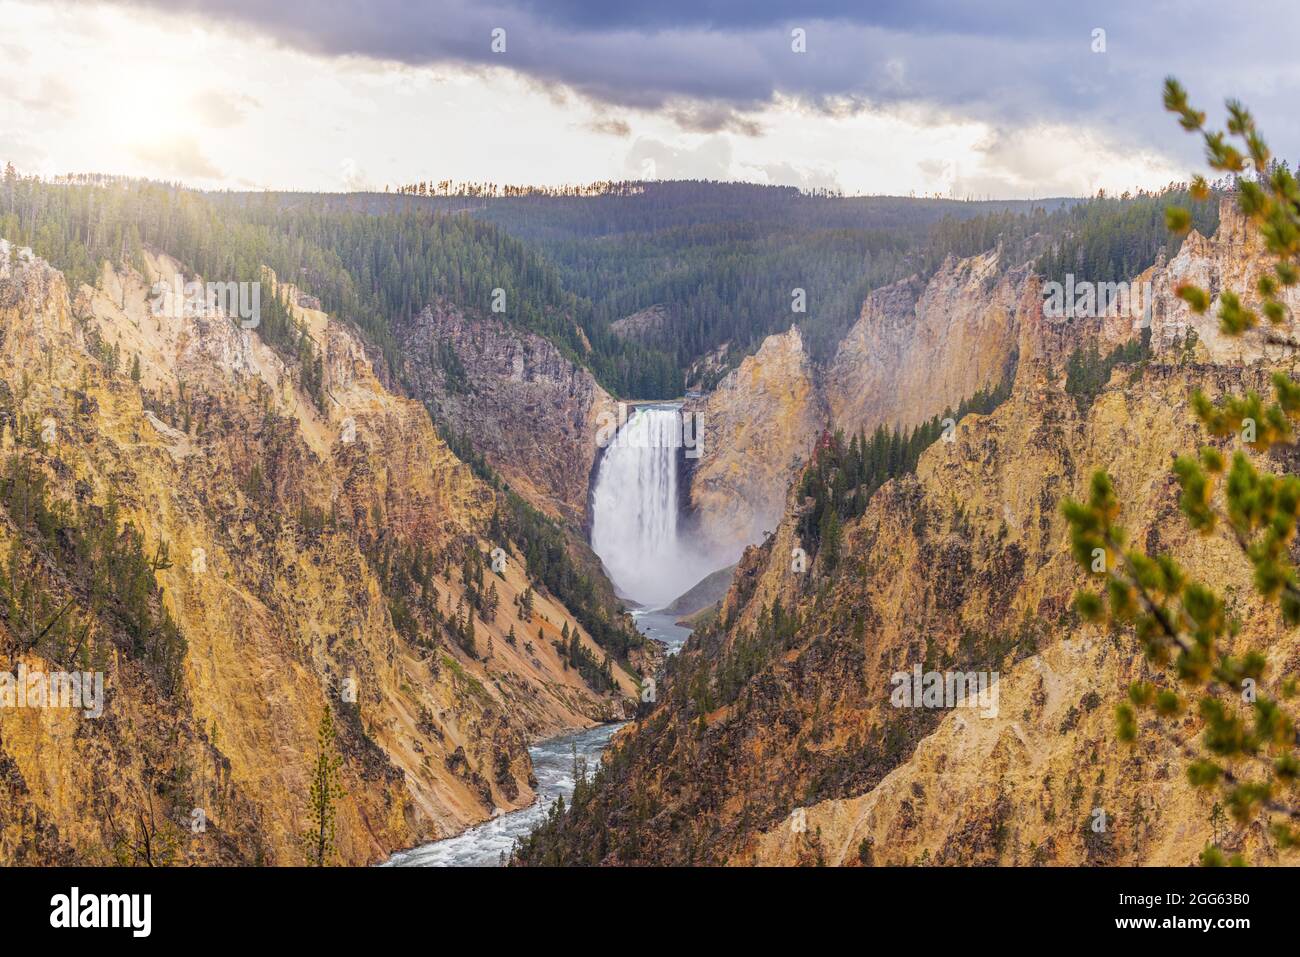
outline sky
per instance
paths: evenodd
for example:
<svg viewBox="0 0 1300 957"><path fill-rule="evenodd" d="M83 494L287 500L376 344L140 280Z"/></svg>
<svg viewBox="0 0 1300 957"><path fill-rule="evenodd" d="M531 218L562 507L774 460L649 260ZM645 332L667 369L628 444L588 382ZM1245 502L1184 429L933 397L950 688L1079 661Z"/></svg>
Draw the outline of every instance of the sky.
<svg viewBox="0 0 1300 957"><path fill-rule="evenodd" d="M1300 85L1299 26L1285 3L1264 0L1227 7L1198 0L1126 2L871 0L609 2L605 0L98 0L0 1L0 158L24 174L113 173L176 181L203 188L347 191L442 179L551 186L608 180L705 178L837 189L847 194L938 195L960 198L1031 198L1160 187L1204 170L1198 146L1160 106L1161 81L1173 73L1189 88L1194 102L1221 124L1225 97L1237 96L1251 107L1275 152L1293 161L1300 153L1300 114L1289 108Z"/></svg>

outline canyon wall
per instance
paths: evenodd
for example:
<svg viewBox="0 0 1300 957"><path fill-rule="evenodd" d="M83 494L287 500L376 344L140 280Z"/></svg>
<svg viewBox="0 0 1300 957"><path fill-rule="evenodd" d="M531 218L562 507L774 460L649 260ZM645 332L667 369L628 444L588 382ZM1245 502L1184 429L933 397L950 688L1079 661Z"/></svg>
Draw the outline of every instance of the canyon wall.
<svg viewBox="0 0 1300 957"><path fill-rule="evenodd" d="M87 660L104 671L107 701L102 719L63 709L0 708L0 859L13 863L300 863L311 824L308 797L322 712L334 713L342 790L337 807L337 861L360 865L530 802L535 791L527 749L532 739L622 716L637 682L615 666L616 692L595 694L552 645L565 624L598 660L603 653L557 600L539 591L530 616L514 600L529 587L519 555L508 554L500 575L486 574L499 601L495 616L465 608L464 556L498 546L486 537L495 494L449 451L420 404L384 389L352 332L317 310L292 308L324 362L318 398L303 388L303 370L229 317L150 308L151 284L181 270L163 255L148 254L142 272L105 268L96 286L69 291L61 274L23 250L11 264L8 246L0 242L0 439L9 509L0 522L8 611L0 626L5 667L52 672ZM79 543L107 527L108 541L136 542L151 564L120 585L121 569L80 567ZM82 639L74 649L51 640L63 627L27 639L28 624L61 609ZM444 622L472 622L473 646L450 640ZM31 516L32 488L42 486L51 510ZM160 679L169 672L152 654L175 653L174 683ZM268 274L262 298L277 294Z"/></svg>
<svg viewBox="0 0 1300 957"><path fill-rule="evenodd" d="M1243 625L1234 652L1257 647L1269 657L1268 691L1300 666L1300 640L1254 595L1249 566L1227 536L1193 534L1180 513L1171 459L1208 441L1188 405L1193 387L1215 396L1251 388L1265 392L1273 369L1297 373L1296 353L1280 343L1292 328L1256 330L1239 342L1217 344L1213 314L1194 316L1170 294L1182 274L1236 283L1267 265L1259 244L1241 240L1240 219L1228 209L1214 238L1191 237L1177 257L1148 273L1156 293L1150 359L1118 367L1091 403L1065 391L1065 360L1089 341L1114 342L1137 334L1131 320L1047 321L1036 279L1027 276L1010 318L1019 360L1011 397L990 414L964 416L950 442L936 441L914 471L877 490L863 514L846 522L836 561L814 552L806 569L791 561L806 504L792 495L776 535L743 556L717 625L694 635L660 689L660 705L619 737L595 793L569 816L562 838L543 831L524 859L541 849L573 862L787 864L1193 864L1212 837L1211 796L1187 783L1185 750L1200 739L1194 714L1171 723L1144 716L1135 745L1118 742L1113 711L1131 682L1154 674L1130 631L1083 624L1072 609L1072 596L1089 582L1071 557L1060 505L1065 496L1084 497L1092 470L1104 467L1114 479L1130 539L1149 552L1168 551L1193 575L1228 595ZM898 707L893 676L916 669L996 674L993 708ZM1256 863L1296 863L1296 851L1279 849L1261 822L1237 823L1220 824L1219 845ZM1266 467L1294 472L1300 458L1291 448L1270 453ZM1005 308L1000 282L993 282L988 309L967 310L975 318ZM941 361L959 361L940 344L933 377L946 381Z"/></svg>
<svg viewBox="0 0 1300 957"><path fill-rule="evenodd" d="M682 414L695 417L703 451L691 470L689 504L703 546L719 556L719 566L731 563L745 545L760 541L764 534L775 529L782 513L788 484L797 475L825 421L825 412L809 359L797 328L792 328L786 333L767 337L758 351L721 380L717 388L702 398L688 400Z"/></svg>
<svg viewBox="0 0 1300 957"><path fill-rule="evenodd" d="M1009 266L1001 249L961 260L950 256L927 282L914 276L872 292L828 367L815 369L804 350L797 328L767 338L756 354L747 358L707 396L687 401L685 412L697 414L704 434L704 454L692 473L690 503L703 542L733 556L741 545L755 543L775 529L791 480L799 473L817 436L826 428L871 433L877 426L909 428L958 405L982 389L992 389L1013 373L1020 335L1018 316L1030 305L1025 297L1037 295L1028 265Z"/></svg>
<svg viewBox="0 0 1300 957"><path fill-rule="evenodd" d="M494 317L470 316L448 302L436 302L396 329L404 362L403 377L415 396L429 403L446 427L469 436L474 446L517 492L548 514L581 529L585 521L591 475L597 452L597 435L601 424L617 415L614 402L589 371L563 355L555 345L543 337L517 329Z"/></svg>
<svg viewBox="0 0 1300 957"><path fill-rule="evenodd" d="M878 425L907 429L1000 382L1013 361L1019 334L1015 319L1024 306L1031 270L1028 265L1008 264L1001 248L962 260L950 256L927 283L914 276L871 292L863 304L861 315L840 344L825 376L825 394L833 423L848 432L873 431Z"/></svg>

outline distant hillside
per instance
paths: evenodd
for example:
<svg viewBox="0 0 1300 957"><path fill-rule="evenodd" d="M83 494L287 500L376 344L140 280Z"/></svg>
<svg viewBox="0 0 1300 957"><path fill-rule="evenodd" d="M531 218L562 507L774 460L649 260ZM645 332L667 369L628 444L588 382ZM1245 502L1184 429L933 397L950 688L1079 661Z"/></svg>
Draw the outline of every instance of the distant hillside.
<svg viewBox="0 0 1300 957"><path fill-rule="evenodd" d="M613 346L603 341L613 323L658 304L666 304L671 319L656 334L649 353L671 361L679 387L665 391L630 390L641 397L680 395L680 376L693 362L729 341L728 364L734 367L769 335L799 322L811 355L825 360L856 317L863 298L873 288L926 268L950 251L981 252L1014 220L1040 219L1081 201L1067 198L979 202L901 197L851 197L804 193L792 187L698 181L615 183L598 195L422 195L370 193L341 195L271 194L275 203L292 209L318 206L389 216L414 212L464 214L491 223L538 250L559 272L566 289L591 305L587 330L598 353ZM970 234L944 233L954 241L975 242L979 248L952 249L947 238L932 249L933 227L976 219L988 221ZM803 289L804 312L791 309L794 289ZM266 202L268 194L248 194L248 202ZM622 387L607 376L601 381L617 393Z"/></svg>
<svg viewBox="0 0 1300 957"><path fill-rule="evenodd" d="M730 585L736 566L734 564L710 574L676 599L663 610L669 613L685 617L689 617L720 602L725 596Z"/></svg>

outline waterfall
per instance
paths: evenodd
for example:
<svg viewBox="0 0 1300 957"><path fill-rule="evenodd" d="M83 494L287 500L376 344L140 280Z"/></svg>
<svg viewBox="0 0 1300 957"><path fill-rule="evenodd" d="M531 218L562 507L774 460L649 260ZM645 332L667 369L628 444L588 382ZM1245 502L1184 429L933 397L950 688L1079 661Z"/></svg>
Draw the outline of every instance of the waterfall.
<svg viewBox="0 0 1300 957"><path fill-rule="evenodd" d="M593 492L591 544L620 594L651 609L670 603L712 570L705 556L698 554L679 530L678 474L683 442L682 418L677 406L652 406L637 408L606 449L599 468Z"/></svg>

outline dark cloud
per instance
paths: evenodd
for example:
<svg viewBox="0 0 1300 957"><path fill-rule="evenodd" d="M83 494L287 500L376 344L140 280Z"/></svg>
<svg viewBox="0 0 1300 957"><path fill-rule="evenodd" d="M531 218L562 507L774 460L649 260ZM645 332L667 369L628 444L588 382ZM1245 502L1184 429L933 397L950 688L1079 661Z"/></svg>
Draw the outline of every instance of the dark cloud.
<svg viewBox="0 0 1300 957"><path fill-rule="evenodd" d="M1292 117L1294 32L1269 26L1294 21L1285 0L1259 0L1247 15L1235 15L1209 0L1105 0L1087 5L1059 0L986 0L978 4L917 0L806 0L798 5L768 1L670 0L640 4L574 0L439 0L417 4L406 0L265 2L261 0L117 0L139 6L198 15L240 31L251 29L292 47L326 56L359 55L408 63L506 67L541 84L562 88L610 106L665 111L689 129L757 133L745 116L784 96L821 110L917 108L1002 125L1057 123L1099 128L1120 140L1194 155L1194 147L1160 111L1160 80L1171 71L1184 79L1199 102L1214 105L1233 94L1248 100L1278 147L1293 155L1300 146L1300 122ZM797 27L806 33L806 53L792 52L790 31ZM492 52L492 30L505 29L505 52ZM1093 30L1105 30L1106 52L1093 52Z"/></svg>
<svg viewBox="0 0 1300 957"><path fill-rule="evenodd" d="M761 135L762 127L757 121L743 117L725 104L711 103L688 103L667 108L666 113L679 126L686 131L713 133L726 131L752 137Z"/></svg>

